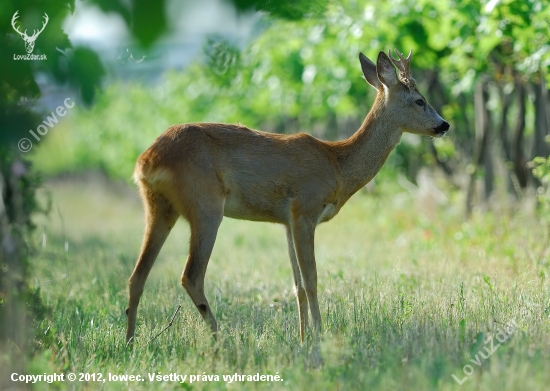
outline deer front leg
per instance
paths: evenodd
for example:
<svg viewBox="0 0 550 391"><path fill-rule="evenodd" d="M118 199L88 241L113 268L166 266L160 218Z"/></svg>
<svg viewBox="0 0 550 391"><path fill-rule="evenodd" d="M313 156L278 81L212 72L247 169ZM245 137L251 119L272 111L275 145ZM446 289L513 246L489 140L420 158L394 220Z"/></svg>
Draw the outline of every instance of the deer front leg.
<svg viewBox="0 0 550 391"><path fill-rule="evenodd" d="M291 226L286 226L286 230L288 245L289 255L293 272L294 282L297 299L299 314L300 336L301 342L303 343L305 339L305 335L308 321L308 303L305 289L302 280L302 278L296 254Z"/></svg>
<svg viewBox="0 0 550 391"><path fill-rule="evenodd" d="M314 237L315 227L314 222L304 216L293 216L292 227L292 234L294 241L294 245L302 278L302 282L307 298L311 313L314 330L314 335L316 341L322 330L321 319L317 295L317 275L314 248Z"/></svg>

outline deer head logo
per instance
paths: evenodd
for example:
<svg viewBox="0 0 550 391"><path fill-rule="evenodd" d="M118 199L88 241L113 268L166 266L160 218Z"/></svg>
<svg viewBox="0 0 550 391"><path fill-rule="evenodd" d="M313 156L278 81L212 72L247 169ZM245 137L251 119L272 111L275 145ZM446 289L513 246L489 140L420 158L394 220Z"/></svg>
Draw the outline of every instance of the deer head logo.
<svg viewBox="0 0 550 391"><path fill-rule="evenodd" d="M12 18L11 22L12 26L17 33L21 35L25 43L25 47L28 54L32 53L33 49L34 49L35 41L39 34L43 31L49 20L49 16L45 13L43 17L45 19L42 26L41 30L34 30L32 36L28 36L26 33L27 30L21 32L16 25L16 20L19 16L17 10Z"/></svg>

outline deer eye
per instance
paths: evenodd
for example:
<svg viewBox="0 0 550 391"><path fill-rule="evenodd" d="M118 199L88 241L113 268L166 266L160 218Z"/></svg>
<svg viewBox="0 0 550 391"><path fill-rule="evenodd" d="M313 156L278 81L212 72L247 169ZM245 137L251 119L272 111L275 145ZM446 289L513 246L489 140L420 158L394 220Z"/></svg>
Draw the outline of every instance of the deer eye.
<svg viewBox="0 0 550 391"><path fill-rule="evenodd" d="M419 99L414 102L419 106L422 107L426 104L425 103L422 99Z"/></svg>

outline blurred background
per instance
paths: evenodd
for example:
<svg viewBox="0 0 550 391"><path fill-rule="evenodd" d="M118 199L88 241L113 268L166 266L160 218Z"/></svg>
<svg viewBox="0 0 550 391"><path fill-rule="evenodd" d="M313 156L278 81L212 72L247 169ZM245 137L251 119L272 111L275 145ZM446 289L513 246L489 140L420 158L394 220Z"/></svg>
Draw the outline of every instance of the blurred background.
<svg viewBox="0 0 550 391"><path fill-rule="evenodd" d="M8 148L37 127L68 96L77 104L53 130L42 137L25 156L37 170L49 176L99 170L111 178L128 182L136 158L169 124L204 121L238 122L254 128L288 134L303 131L327 140L345 139L359 127L371 104L375 93L363 82L357 57L360 50L375 60L378 51L396 48L403 52L413 51L413 72L429 102L453 125L448 138L433 140L405 136L387 165L414 183L421 168L436 170L455 188L465 192L467 212L498 194L515 199L542 185L527 165L535 156L548 156L548 115L549 19L547 2L454 1L432 2L392 1L382 5L366 1L312 1L290 2L208 0L200 3L171 1L151 5L146 2L131 4L96 1L69 3L57 2L2 5L3 19L8 21L18 7L20 25L39 28L43 12L49 13L49 25L36 40L35 53L47 54L47 61L15 61L10 57L24 45L10 24L4 23L3 60L4 98L2 145Z"/></svg>
<svg viewBox="0 0 550 391"><path fill-rule="evenodd" d="M375 61L378 52L396 48L405 53L413 50L412 71L422 93L451 126L448 137L434 140L406 134L369 190L375 197L379 182L393 181L402 190L416 192L433 204L453 202L464 220L473 213L494 210L512 214L527 208L545 218L548 214L548 191L550 140L550 4L543 0L516 1L484 0L391 0L383 2L364 0L308 0L286 1L254 0L148 1L144 0L32 1L3 0L0 4L0 191L0 228L3 266L1 280L3 340L24 340L17 325L24 321L26 308L16 304L40 299L37 292L26 288L33 247L41 236L34 216L51 211L57 189L64 189L71 180L79 185L57 195L68 203L95 190L99 195L115 185L118 197L135 198L130 179L137 156L171 124L200 121L238 123L260 130L289 134L303 131L325 140L341 140L353 134L367 114L376 92L363 80L358 59L359 51ZM33 54L47 56L45 60L15 60L15 56L27 53L20 31L39 31L47 13L48 23L35 40ZM38 190L45 183L50 187L49 197ZM66 107L66 115L59 115L58 106Z"/></svg>

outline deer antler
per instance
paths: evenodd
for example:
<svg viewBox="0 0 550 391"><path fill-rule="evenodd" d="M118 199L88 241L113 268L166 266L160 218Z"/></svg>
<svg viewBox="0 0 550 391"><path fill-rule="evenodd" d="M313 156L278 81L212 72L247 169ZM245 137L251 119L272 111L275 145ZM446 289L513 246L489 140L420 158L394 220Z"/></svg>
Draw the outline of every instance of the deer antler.
<svg viewBox="0 0 550 391"><path fill-rule="evenodd" d="M39 31L35 30L34 31L33 36L31 38L37 37L44 29L47 24L49 20L49 18L47 14L45 13L46 14L42 17L46 19L45 20L43 23L42 27Z"/></svg>
<svg viewBox="0 0 550 391"><path fill-rule="evenodd" d="M413 80L410 70L410 63L412 55L412 48L409 54L405 59L402 54L397 49L393 49L398 56L399 60L394 59L392 55L390 50L388 54L391 60L400 71L400 79L406 83L410 80Z"/></svg>
<svg viewBox="0 0 550 391"><path fill-rule="evenodd" d="M27 37L26 33L26 29L24 33L20 31L19 30L16 25L15 23L17 18L19 17L18 12L19 11L16 11L12 18L11 23L12 26L17 33L24 37Z"/></svg>

